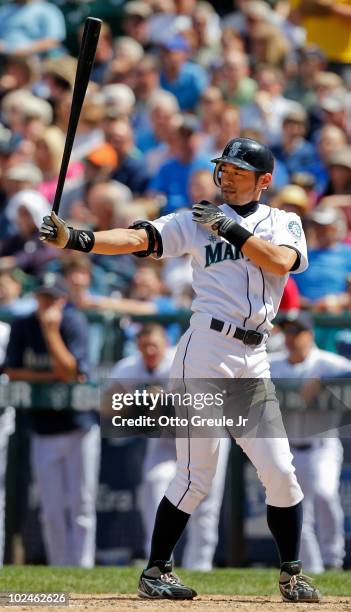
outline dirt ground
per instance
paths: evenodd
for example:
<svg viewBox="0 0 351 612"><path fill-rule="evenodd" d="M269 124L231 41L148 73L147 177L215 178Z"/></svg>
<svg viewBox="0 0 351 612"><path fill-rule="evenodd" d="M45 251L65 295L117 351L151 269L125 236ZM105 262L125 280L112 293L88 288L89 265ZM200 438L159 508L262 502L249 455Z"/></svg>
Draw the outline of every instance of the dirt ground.
<svg viewBox="0 0 351 612"><path fill-rule="evenodd" d="M233 612L282 612L282 603L279 598L232 596L206 596L198 597L192 601L173 602L164 600L160 601L153 601L143 600L134 595L125 595L111 594L85 595L71 594L69 608L60 606L11 606L11 608L25 612L69 612L73 610L82 611L122 612L141 611L151 612L155 611L170 612L177 612L181 610L185 612L219 612L226 610ZM351 598L333 597L327 597L319 604L296 604L293 609L299 612L351 612ZM0 606L1 611L9 608Z"/></svg>

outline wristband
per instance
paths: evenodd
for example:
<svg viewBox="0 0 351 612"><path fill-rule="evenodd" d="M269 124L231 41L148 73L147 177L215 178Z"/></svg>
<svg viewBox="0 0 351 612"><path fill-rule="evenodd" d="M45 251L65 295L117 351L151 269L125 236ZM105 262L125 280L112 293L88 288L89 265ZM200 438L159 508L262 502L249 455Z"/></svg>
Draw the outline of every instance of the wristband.
<svg viewBox="0 0 351 612"><path fill-rule="evenodd" d="M236 247L240 250L246 242L253 234L246 229L241 226L236 222L230 219L226 219L220 223L218 227L218 234L227 240L228 242Z"/></svg>
<svg viewBox="0 0 351 612"><path fill-rule="evenodd" d="M89 230L81 230L68 227L70 234L67 244L64 248L75 250L87 253L91 251L94 245L95 241L94 233Z"/></svg>

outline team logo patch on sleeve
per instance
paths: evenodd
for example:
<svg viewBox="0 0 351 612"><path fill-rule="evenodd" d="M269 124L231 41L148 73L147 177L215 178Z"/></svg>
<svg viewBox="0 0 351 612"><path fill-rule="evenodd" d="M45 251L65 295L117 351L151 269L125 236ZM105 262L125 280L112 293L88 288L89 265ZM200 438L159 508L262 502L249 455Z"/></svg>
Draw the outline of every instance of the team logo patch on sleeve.
<svg viewBox="0 0 351 612"><path fill-rule="evenodd" d="M298 239L300 239L302 234L302 230L300 224L296 221L293 220L288 223L287 228L289 232L293 236Z"/></svg>

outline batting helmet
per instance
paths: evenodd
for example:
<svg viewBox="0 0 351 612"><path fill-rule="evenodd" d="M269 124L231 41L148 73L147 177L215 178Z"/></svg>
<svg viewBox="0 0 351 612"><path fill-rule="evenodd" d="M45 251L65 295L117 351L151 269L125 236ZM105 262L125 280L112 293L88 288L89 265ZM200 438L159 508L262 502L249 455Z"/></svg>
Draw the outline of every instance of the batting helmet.
<svg viewBox="0 0 351 612"><path fill-rule="evenodd" d="M255 140L248 138L236 138L229 141L223 151L221 156L212 160L216 165L214 172L214 181L217 186L220 186L220 178L218 175L221 163L229 163L239 168L246 170L262 173L272 173L274 166L274 159L270 150L266 145L262 144Z"/></svg>

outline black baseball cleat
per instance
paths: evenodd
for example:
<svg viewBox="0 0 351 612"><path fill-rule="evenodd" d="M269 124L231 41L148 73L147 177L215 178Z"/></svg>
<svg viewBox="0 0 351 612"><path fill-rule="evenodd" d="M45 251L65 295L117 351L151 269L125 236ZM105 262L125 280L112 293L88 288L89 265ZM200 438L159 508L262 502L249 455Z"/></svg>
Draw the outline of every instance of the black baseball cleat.
<svg viewBox="0 0 351 612"><path fill-rule="evenodd" d="M301 603L316 603L321 601L322 597L320 592L313 584L312 580L301 573L302 565L300 561L285 563L281 564L281 571L279 579L279 587L284 602Z"/></svg>
<svg viewBox="0 0 351 612"><path fill-rule="evenodd" d="M198 594L192 589L182 584L178 576L172 572L172 566L171 562L166 562L160 567L154 566L143 571L139 581L138 593L139 597L151 599L172 599L181 600L192 599Z"/></svg>

